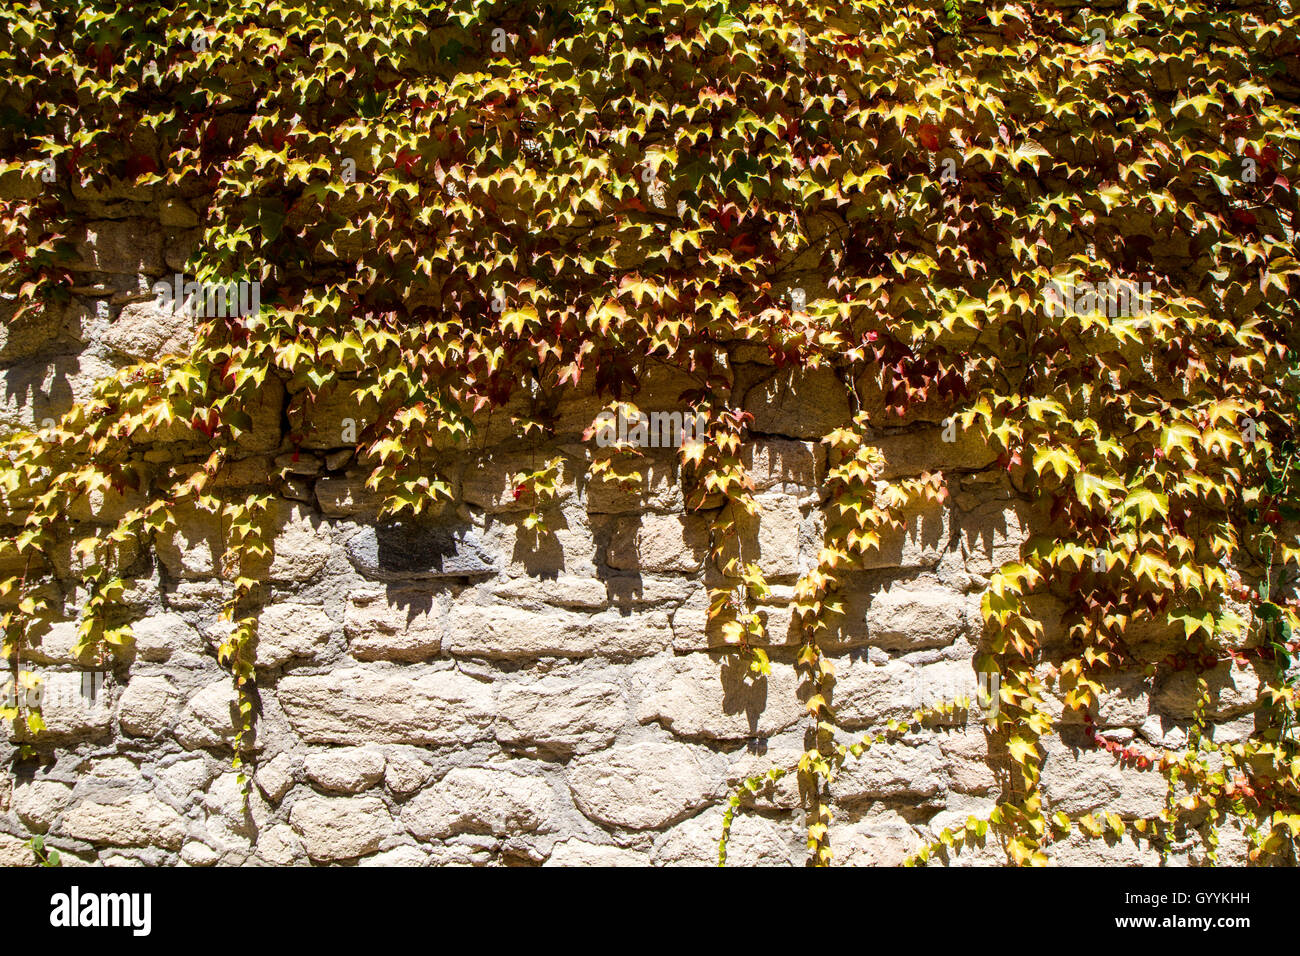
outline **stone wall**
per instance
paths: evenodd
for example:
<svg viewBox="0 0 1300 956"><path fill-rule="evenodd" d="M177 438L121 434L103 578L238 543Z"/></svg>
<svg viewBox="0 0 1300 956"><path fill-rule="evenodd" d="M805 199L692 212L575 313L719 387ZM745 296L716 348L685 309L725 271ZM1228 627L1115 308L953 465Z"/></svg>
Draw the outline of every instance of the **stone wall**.
<svg viewBox="0 0 1300 956"><path fill-rule="evenodd" d="M127 603L135 619L134 649L108 663L74 660L75 624L54 624L34 640L29 663L46 678L45 732L30 742L37 756L21 760L12 733L0 793L0 862L30 862L23 840L42 832L69 864L707 864L715 861L726 794L746 776L795 761L808 729L793 661L799 638L789 607L795 581L821 548L824 454L819 438L850 418L846 390L831 374L777 371L761 351L739 345L724 357L736 380L734 400L755 415L745 453L763 506L744 543L775 585L765 612L773 645L771 675L753 682L707 625L707 516L687 513L673 450L651 451L644 490L632 493L587 480L594 444L581 439L601 403L585 390L557 396L558 437L539 449L509 438L508 411L483 420L473 448L446 455L458 503L425 523L382 524L343 434L344 418L364 423L370 410L337 393L312 404L281 381L271 383L221 481L232 492L269 483L277 490L276 536L260 618L253 784L245 801L231 765L235 693L214 652L221 639L220 530L212 518L184 519L176 538L139 557ZM850 575L844 618L827 645L837 673L833 702L847 737L907 714L937 692L974 691L973 659L980 637L979 597L994 567L1011 559L1041 521L978 441L941 441L942 408L877 433L889 479L940 469L952 491L947 505L913 512L868 568ZM0 324L1 430L28 428L62 412L113 369L184 347L190 324L153 306L149 286L186 268L199 206L141 189L81 194L89 227L80 238L73 303L39 319ZM871 751L834 784L832 845L841 864L893 864L948 825L991 810L1006 781L978 720ZM1050 741L1042 782L1052 809L1150 815L1163 806L1166 785L1158 772L1123 769L1069 725ZM1114 684L1099 724L1112 739L1148 748L1183 740L1196 694L1189 675L1150 681L1136 673ZM802 798L792 775L758 796L733 827L732 864L795 864L805 859ZM560 454L565 471L548 533L534 539L522 523L529 505L514 499L511 476ZM1256 675L1227 669L1215 673L1214 738L1237 739L1253 731ZM132 504L114 494L69 505L62 608L73 618L79 601L70 543ZM1053 848L1057 863L1154 863L1155 853L1134 844L1076 839ZM652 369L636 402L645 410L676 409L685 381ZM149 450L160 467L194 454L182 439ZM1041 607L1049 642L1062 640L1059 608L1047 597ZM1000 862L994 842L957 862ZM1242 838L1225 834L1222 859L1241 858ZM1193 840L1174 859L1200 861L1205 847ZM1151 625L1147 638L1156 649L1168 635ZM106 672L98 690L82 676Z"/></svg>

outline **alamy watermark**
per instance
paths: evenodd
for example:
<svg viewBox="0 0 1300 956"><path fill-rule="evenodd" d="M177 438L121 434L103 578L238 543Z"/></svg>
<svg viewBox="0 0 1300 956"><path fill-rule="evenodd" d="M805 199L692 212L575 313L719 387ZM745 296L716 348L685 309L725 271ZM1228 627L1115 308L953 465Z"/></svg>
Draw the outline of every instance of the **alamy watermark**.
<svg viewBox="0 0 1300 956"><path fill-rule="evenodd" d="M183 312L195 318L242 317L259 314L260 309L260 281L234 281L223 283L200 282L196 281L186 282L181 274L176 274L171 283L160 281L151 286L157 307L175 312Z"/></svg>
<svg viewBox="0 0 1300 956"><path fill-rule="evenodd" d="M76 884L67 891L53 894L50 899L49 925L56 928L129 928L135 937L150 936L152 922L151 918L152 896L147 892L82 892Z"/></svg>
<svg viewBox="0 0 1300 956"><path fill-rule="evenodd" d="M1080 282L1065 287L1055 281L1049 282L1044 292L1044 312L1048 318L1060 318L1065 316L1104 315L1109 318L1147 316L1153 312L1151 293L1154 289L1151 282L1134 282L1126 280L1108 280L1103 282Z"/></svg>
<svg viewBox="0 0 1300 956"><path fill-rule="evenodd" d="M604 448L615 444L654 448L678 447L687 442L704 440L708 425L708 416L704 414L684 414L678 411L645 413L641 412L627 413L621 410L617 413L606 410L597 415L595 436L598 446Z"/></svg>
<svg viewBox="0 0 1300 956"><path fill-rule="evenodd" d="M968 701L970 709L977 711L984 720L991 720L997 717L1000 707L1000 674L992 671L978 671L973 673L942 668L932 669L922 669L911 678L912 688L912 704L915 708L922 709L954 704L960 701ZM952 719L958 720L955 714Z"/></svg>
<svg viewBox="0 0 1300 956"><path fill-rule="evenodd" d="M0 707L24 709L30 711L39 711L46 707L70 710L100 711L110 706L104 690L106 672L100 671L83 671L73 674L44 675L29 670L17 684L12 680L0 688Z"/></svg>

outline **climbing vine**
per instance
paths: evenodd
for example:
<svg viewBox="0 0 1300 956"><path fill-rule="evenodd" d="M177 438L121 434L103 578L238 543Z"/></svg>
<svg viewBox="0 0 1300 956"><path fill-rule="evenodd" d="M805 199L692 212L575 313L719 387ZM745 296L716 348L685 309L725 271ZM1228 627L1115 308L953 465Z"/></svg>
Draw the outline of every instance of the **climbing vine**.
<svg viewBox="0 0 1300 956"><path fill-rule="evenodd" d="M991 576L982 598L981 664L1001 678L989 739L1011 768L997 809L917 851L914 862L948 858L993 830L1013 863L1039 864L1074 825L1092 838L1134 831L1163 849L1199 826L1212 846L1227 815L1244 821L1257 862L1294 861L1300 825L1295 713L1296 448L1294 231L1300 19L1279 3L1129 3L1104 11L1038 2L785 3L565 0L542 4L349 0L144 4L92 0L80 4L10 3L1 11L0 278L15 327L83 296L88 197L125 190L202 205L185 280L259 285L260 311L201 318L189 352L136 363L110 377L56 422L5 437L0 490L10 522L0 545L1 650L16 688L31 685L23 653L34 629L79 614L79 654L110 656L132 639L122 595L182 516L202 512L220 519L229 632L218 652L239 690L238 760L254 727L256 606L274 531L270 498L234 472L267 395L285 388L289 444L298 449L337 407L356 409L347 440L388 516L433 514L455 497L442 460L508 415L514 435L538 448L555 432L555 396L586 386L627 412L651 367L671 366L695 383L680 401L708 427L678 455L689 507L710 515L710 618L757 676L769 668L764 572L744 555L741 530L759 507L741 452L752 421L736 399L735 354L754 349L786 374L832 373L850 395L850 416L828 434L824 547L794 590L809 729L796 772L807 804L810 861L831 862L835 773L872 743L924 729L926 716L841 743L826 639L842 623L844 588L911 506L944 504L962 465L886 481L880 438L891 427L915 423L987 452L1016 494L1037 508L1044 532ZM1260 727L1245 741L1211 741L1205 692L1181 752L1120 745L1104 733L1107 676L1137 666L1154 680L1188 668L1206 682L1232 664L1256 667L1261 681ZM1170 801L1156 820L1049 814L1038 784L1056 697L1082 716L1086 739L1132 771L1166 774ZM512 480L538 536L568 464L543 456ZM590 478L633 488L644 482L640 451L616 444L595 453ZM69 524L69 506L110 496L129 502L113 519ZM42 732L40 712L17 693L0 711L28 739ZM75 587L60 587L57 555L68 548ZM1141 637L1155 627L1175 636L1174 648Z"/></svg>

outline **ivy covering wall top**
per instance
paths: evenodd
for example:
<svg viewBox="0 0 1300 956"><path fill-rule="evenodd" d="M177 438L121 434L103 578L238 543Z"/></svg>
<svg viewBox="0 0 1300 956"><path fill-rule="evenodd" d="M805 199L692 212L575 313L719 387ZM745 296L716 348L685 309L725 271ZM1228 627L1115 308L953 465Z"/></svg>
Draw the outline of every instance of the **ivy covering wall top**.
<svg viewBox="0 0 1300 956"><path fill-rule="evenodd" d="M427 514L449 495L439 456L471 440L489 410L512 404L518 435L547 435L546 396L582 385L631 404L647 366L667 363L695 377L681 407L709 416L708 439L681 448L686 485L713 515L714 613L756 672L765 668L763 623L751 610L765 583L732 547L737 518L755 507L739 453L747 417L729 403L731 349L758 346L778 365L833 369L858 397L854 422L826 436L832 455L825 549L797 587L804 675L815 689L832 678L817 641L838 610L837 585L909 501L946 496L941 475L882 486L869 432L925 411L991 447L1015 484L1048 506L1053 530L994 576L983 602L988 666L1002 674L998 734L1020 777L990 822L1007 830L1014 860L1036 864L1067 820L1046 818L1036 794L1038 739L1050 731L1043 680L1087 714L1108 669L1251 656L1269 662L1271 715L1249 742L1160 758L1173 782L1169 809L1140 827L1154 841L1192 814L1247 817L1260 861L1294 859L1300 812L1290 659L1295 612L1290 527L1296 427L1294 213L1300 119L1300 18L1278 3L720 3L238 2L7 4L1 14L0 283L14 303L12 322L67 300L92 191L145 186L207 204L186 281L259 283L260 312L202 319L190 352L126 368L50 429L9 437L0 469L7 521L0 578L6 658L15 663L33 620L79 612L83 646L111 648L131 639L113 610L135 555L172 530L177 509L220 511L226 523L233 631L221 653L244 692L256 675L246 655L270 494L230 495L214 479L253 424L248 410L271 380L290 384L289 429L301 441L318 398L342 395L374 409L355 442L392 514ZM49 548L70 501L98 491L131 488L146 502L81 542L77 600L51 598ZM834 743L834 709L811 694L809 748L798 768L815 793L854 752ZM1050 590L1067 598L1069 649L1049 656L1026 598ZM1145 661L1125 633L1142 620L1182 627L1174 657ZM611 447L595 469L608 481L638 481L636 450ZM519 474L517 493L536 497L538 533L554 471ZM809 849L823 863L828 808L811 805ZM39 713L9 707L0 713L39 733ZM1103 290L1145 291L1116 310ZM1125 825L1088 816L1084 829Z"/></svg>

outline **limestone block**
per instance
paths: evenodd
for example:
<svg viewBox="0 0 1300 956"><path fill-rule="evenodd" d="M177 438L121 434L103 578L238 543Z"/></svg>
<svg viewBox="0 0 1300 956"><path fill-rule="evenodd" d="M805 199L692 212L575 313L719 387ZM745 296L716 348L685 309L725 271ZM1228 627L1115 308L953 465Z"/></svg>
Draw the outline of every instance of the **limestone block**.
<svg viewBox="0 0 1300 956"><path fill-rule="evenodd" d="M271 580L302 582L312 578L323 569L331 553L332 543L329 527L306 508L296 504L281 504L275 525L276 532L272 544L273 555L264 573ZM262 569L253 567L255 573Z"/></svg>
<svg viewBox="0 0 1300 956"><path fill-rule="evenodd" d="M580 658L596 656L615 658L642 657L665 649L671 644L672 634L666 614L658 610L625 615L613 610L594 614L552 610L538 611L504 605L453 604L448 620L445 646L454 656L496 658L564 657Z"/></svg>
<svg viewBox="0 0 1300 956"><path fill-rule="evenodd" d="M290 753L282 753L271 760L258 766L254 778L258 787L270 802L278 803L294 785L300 761Z"/></svg>
<svg viewBox="0 0 1300 956"><path fill-rule="evenodd" d="M517 476L542 469L551 456L528 451L491 453L471 458L466 462L461 479L461 497L467 503L481 508L490 513L505 512L526 512L533 509L534 502L531 494L516 495ZM557 506L573 495L575 490L574 465L566 459L560 470L560 476L555 497L549 504Z"/></svg>
<svg viewBox="0 0 1300 956"><path fill-rule="evenodd" d="M864 657L832 660L836 669L832 702L840 723L849 729L864 729L883 724L889 720L905 718L921 705L921 677L916 668L904 661L890 660L882 664L872 663Z"/></svg>
<svg viewBox="0 0 1300 956"><path fill-rule="evenodd" d="M304 770L307 776L315 785L323 790L340 793L357 793L373 785L383 778L386 764L384 754L378 750L366 747L349 747L311 753L304 760Z"/></svg>
<svg viewBox="0 0 1300 956"><path fill-rule="evenodd" d="M300 838L307 853L314 861L335 861L359 857L377 850L385 838L394 833L395 825L387 806L374 796L348 797L321 797L311 796L296 801L290 811L289 818L290 825Z"/></svg>
<svg viewBox="0 0 1300 956"><path fill-rule="evenodd" d="M1198 699L1197 679L1202 676L1207 682L1210 697L1206 713L1212 719L1225 719L1239 716L1253 710L1258 704L1261 685L1260 676L1253 667L1234 661L1200 674L1187 670L1171 673L1160 680L1154 698L1155 704L1162 712L1178 718L1191 719Z"/></svg>
<svg viewBox="0 0 1300 956"><path fill-rule="evenodd" d="M14 320L19 301L16 296L0 295L0 362L6 365L26 359L58 347L59 337L65 325L65 309L61 306L47 305L34 312L28 312L20 319Z"/></svg>
<svg viewBox="0 0 1300 956"><path fill-rule="evenodd" d="M801 816L796 814L774 819L753 813L742 813L735 816L728 845L727 865L738 867L800 865L807 855L803 845L804 836ZM722 807L713 807L673 826L656 839L652 855L655 866L717 866L718 842L721 831Z"/></svg>
<svg viewBox="0 0 1300 956"><path fill-rule="evenodd" d="M416 847L408 845L402 845L389 850L365 857L358 862L359 867L403 867L426 866L430 865L428 853Z"/></svg>
<svg viewBox="0 0 1300 956"><path fill-rule="evenodd" d="M371 397L357 397L350 382L340 382L336 386L317 395L314 400L305 392L294 393L289 404L289 421L302 437L299 447L309 451L356 447L358 438L368 426L373 425L378 417L378 403Z"/></svg>
<svg viewBox="0 0 1300 956"><path fill-rule="evenodd" d="M813 557L822 545L819 538L814 549L810 540L808 560L801 560L802 528L805 515L796 498L788 495L770 494L757 496L759 511L755 516L743 515L738 522L742 545L741 559L746 563L756 562L768 578L792 577L801 573L814 565Z"/></svg>
<svg viewBox="0 0 1300 956"><path fill-rule="evenodd" d="M426 788L404 805L400 818L413 835L422 840L442 839L460 833L492 834L498 836L508 836L536 832L544 826L552 814L555 798L551 788L542 777L527 773L521 761L518 771L501 767L454 768L440 781Z"/></svg>
<svg viewBox="0 0 1300 956"><path fill-rule="evenodd" d="M959 426L953 442L943 441L944 427L921 427L904 432L880 437L865 443L879 448L886 461L881 477L886 480L919 475L926 471L974 471L987 467L997 460L997 454L990 443L979 436L974 429L962 431Z"/></svg>
<svg viewBox="0 0 1300 956"><path fill-rule="evenodd" d="M441 649L441 630L437 621L441 612L440 599L423 587L405 588L391 585L388 589L370 588L355 590L349 593L344 614L344 627L352 655L361 660L420 661L436 656Z"/></svg>
<svg viewBox="0 0 1300 956"><path fill-rule="evenodd" d="M567 776L577 807L589 818L600 823L637 830L656 829L681 819L720 795L723 788L724 770L707 750L686 744L643 740L574 759L567 768Z"/></svg>
<svg viewBox="0 0 1300 956"><path fill-rule="evenodd" d="M74 649L78 642L79 623L75 620L51 623L43 632L34 627L29 633L28 642L23 651L24 657L37 664L64 664L90 666L96 661L97 655L95 651L86 652L79 655L74 653Z"/></svg>
<svg viewBox="0 0 1300 956"><path fill-rule="evenodd" d="M950 789L963 794L983 795L999 792L998 769L1006 767L1010 760L990 745L989 738L980 722L974 722L963 728L954 728L943 733L939 739L940 750L943 755Z"/></svg>
<svg viewBox="0 0 1300 956"><path fill-rule="evenodd" d="M501 686L497 696L497 739L507 746L519 748L534 748L541 752L566 756L598 749L611 743L628 717L628 705L620 688L613 683L555 676L549 676L540 680L512 682Z"/></svg>
<svg viewBox="0 0 1300 956"><path fill-rule="evenodd" d="M412 754L399 751L388 753L384 774L384 784L391 792L402 797L415 792L423 786L430 773L429 765Z"/></svg>
<svg viewBox="0 0 1300 956"><path fill-rule="evenodd" d="M407 523L391 523L386 525L365 527L347 540L348 557L358 571L367 577L388 580L475 576L496 573L500 560L483 541L479 532L471 526L459 525Z"/></svg>
<svg viewBox="0 0 1300 956"><path fill-rule="evenodd" d="M610 603L606 582L598 579L573 575L562 575L554 577L545 576L508 579L493 583L492 594L504 602L543 602L557 606L593 609L602 609Z"/></svg>
<svg viewBox="0 0 1300 956"><path fill-rule="evenodd" d="M685 503L685 497L681 485L677 451L669 449L643 449L645 457L637 462L636 469L642 476L640 483L629 487L601 478L587 478L583 486L586 508L592 514L642 513L650 509L661 512L681 511Z"/></svg>
<svg viewBox="0 0 1300 956"><path fill-rule="evenodd" d="M690 739L702 738L732 740L772 736L796 724L805 714L798 692L800 681L791 664L772 662L770 675L754 678L746 664L734 655L689 654L656 662L645 678L644 694L636 709L637 719L643 723L657 722L675 734Z"/></svg>
<svg viewBox="0 0 1300 956"><path fill-rule="evenodd" d="M176 708L181 696L170 679L160 674L149 674L132 677L118 700L118 717L123 732L131 736L146 737L156 737L170 727L175 717Z"/></svg>
<svg viewBox="0 0 1300 956"><path fill-rule="evenodd" d="M327 649L330 639L340 629L321 607L294 603L266 605L258 614L256 662L261 667L278 667L294 659L313 661L320 659Z"/></svg>
<svg viewBox="0 0 1300 956"><path fill-rule="evenodd" d="M866 570L897 568L906 570L934 568L939 564L949 547L951 519L949 510L936 505L912 507L904 511L900 518L903 528L885 528L880 532L880 547L869 550L861 559L861 567Z"/></svg>
<svg viewBox="0 0 1300 956"><path fill-rule="evenodd" d="M865 618L868 640L873 645L892 650L912 650L945 646L952 643L965 631L968 602L962 594L938 585L898 584L876 592L872 597Z"/></svg>
<svg viewBox="0 0 1300 956"><path fill-rule="evenodd" d="M94 843L123 847L159 847L178 851L184 838L184 822L175 809L148 794L134 794L115 802L101 802L91 799L78 801L63 812L59 829L61 835Z"/></svg>
<svg viewBox="0 0 1300 956"><path fill-rule="evenodd" d="M708 617L709 600L708 589L700 582L694 581L689 584L690 594L672 614L673 646L676 651L683 652L720 648L733 645L735 640L729 640L718 620L710 621ZM755 607L755 612L764 623L765 639L760 642L769 646L794 646L802 642L802 632L789 606L763 604Z"/></svg>
<svg viewBox="0 0 1300 956"><path fill-rule="evenodd" d="M143 219L127 219L118 221L89 222L76 238L75 258L72 269L115 274L161 276L163 272L162 253L162 236L155 224Z"/></svg>
<svg viewBox="0 0 1300 956"><path fill-rule="evenodd" d="M46 833L60 814L71 802L73 789L69 784L46 780L33 780L29 778L18 778L13 785L12 808L24 825L36 833Z"/></svg>
<svg viewBox="0 0 1300 956"><path fill-rule="evenodd" d="M968 572L989 576L1005 563L1020 561L1021 547L1031 534L1029 507L1023 503L993 501L961 516L959 522L963 554Z"/></svg>
<svg viewBox="0 0 1300 956"><path fill-rule="evenodd" d="M613 526L606 561L614 569L662 573L693 573L701 568L708 552L709 532L707 519L697 516L648 514L635 517L619 518Z"/></svg>
<svg viewBox="0 0 1300 956"><path fill-rule="evenodd" d="M1141 840L1131 831L1122 838L1116 839L1113 834L1108 834L1099 839L1090 838L1076 826L1071 835L1064 840L1052 845L1049 851L1049 866L1108 867L1157 867L1162 865L1159 851L1151 845L1149 841Z"/></svg>
<svg viewBox="0 0 1300 956"><path fill-rule="evenodd" d="M1103 687L1100 699L1092 710L1098 726L1102 728L1124 727L1139 728L1148 720L1151 710L1150 681L1137 670L1095 678ZM1046 701L1049 712L1067 724L1081 724L1084 718L1078 711L1065 708L1059 698L1050 695Z"/></svg>
<svg viewBox="0 0 1300 956"><path fill-rule="evenodd" d="M819 440L831 431L848 423L851 418L847 389L830 368L809 369L792 368L778 372L751 388L745 396L744 409L755 417L750 427L751 433Z"/></svg>
<svg viewBox="0 0 1300 956"><path fill-rule="evenodd" d="M549 867L640 867L649 865L649 858L646 854L608 844L595 844L574 838L556 844L543 866Z"/></svg>
<svg viewBox="0 0 1300 956"><path fill-rule="evenodd" d="M385 743L442 746L470 743L490 737L493 718L492 693L489 685L457 672L367 665L337 669L322 675L288 676L280 680L275 693L295 731L308 743L356 744Z"/></svg>
<svg viewBox="0 0 1300 956"><path fill-rule="evenodd" d="M766 811L777 810L795 810L802 806L799 777L793 770L804 751L787 745L769 748L761 745L735 754L727 772L728 792L735 792L748 779L756 777L761 778L758 792L739 791L744 805ZM773 768L786 768L789 772L775 781L766 776Z"/></svg>
<svg viewBox="0 0 1300 956"><path fill-rule="evenodd" d="M0 370L3 388L0 392L0 434L20 429L29 430L43 428L47 419L58 420L76 404L89 401L96 383L118 371L119 364L99 353L89 351L75 355L62 354L30 359Z"/></svg>
<svg viewBox="0 0 1300 956"><path fill-rule="evenodd" d="M1158 813L1165 803L1167 785L1164 776L1154 769L1144 770L1120 766L1117 760L1103 749L1072 750L1056 740L1048 742L1040 783L1047 809L1051 812L1061 811L1072 817L1103 809L1128 817L1148 817Z"/></svg>
<svg viewBox="0 0 1300 956"><path fill-rule="evenodd" d="M908 855L921 847L923 840L903 816L896 811L888 809L869 813L855 820L846 816L833 822L830 832L830 843L835 854L834 863L846 866L900 866Z"/></svg>
<svg viewBox="0 0 1300 956"><path fill-rule="evenodd" d="M193 344L196 322L181 302L175 309L170 305L161 305L154 300L124 304L115 320L102 332L101 341L110 348L136 361L155 361L165 355L187 355Z"/></svg>
<svg viewBox="0 0 1300 956"><path fill-rule="evenodd" d="M257 858L271 865L280 866L303 865L307 863L307 856L300 838L289 824L276 824L260 834L256 849Z"/></svg>
<svg viewBox="0 0 1300 956"><path fill-rule="evenodd" d="M199 633L177 614L164 612L150 615L132 624L135 650L139 660L154 662L168 661L174 653L201 653L204 648L204 643Z"/></svg>
<svg viewBox="0 0 1300 956"><path fill-rule="evenodd" d="M365 487L367 475L359 471L350 471L342 476L325 476L316 481L314 491L317 502L323 514L334 516L346 516L357 515L376 516L384 496Z"/></svg>
<svg viewBox="0 0 1300 956"><path fill-rule="evenodd" d="M0 866L7 867L22 867L34 865L34 857L31 849L26 846L26 841L6 833L0 832Z"/></svg>
<svg viewBox="0 0 1300 956"><path fill-rule="evenodd" d="M832 792L835 801L848 803L866 800L922 800L934 797L942 790L944 781L941 756L937 746L913 746L897 744L874 744L858 758L847 762L834 782Z"/></svg>
<svg viewBox="0 0 1300 956"><path fill-rule="evenodd" d="M24 721L16 721L12 726L12 738L19 741L36 740L58 742L86 739L95 739L105 736L110 732L113 714L113 694L102 686L92 694L83 679L83 672L63 672L41 671L41 714L46 726L44 730L33 734L28 730Z"/></svg>
<svg viewBox="0 0 1300 956"><path fill-rule="evenodd" d="M775 438L761 438L744 444L742 451L742 462L757 492L773 490L795 493L815 488L824 477L825 461L825 448L820 442L798 441Z"/></svg>
<svg viewBox="0 0 1300 956"><path fill-rule="evenodd" d="M211 682L191 696L183 708L175 730L176 739L188 749L216 748L230 747L239 724L238 699L232 680L226 676Z"/></svg>

